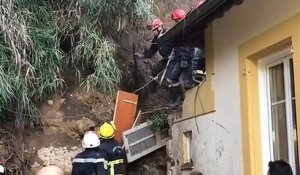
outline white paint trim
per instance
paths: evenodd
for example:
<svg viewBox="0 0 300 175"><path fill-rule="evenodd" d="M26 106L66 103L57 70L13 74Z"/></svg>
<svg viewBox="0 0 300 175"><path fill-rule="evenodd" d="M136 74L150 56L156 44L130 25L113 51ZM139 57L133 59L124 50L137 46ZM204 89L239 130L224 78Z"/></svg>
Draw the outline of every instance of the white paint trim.
<svg viewBox="0 0 300 175"><path fill-rule="evenodd" d="M295 165L296 163L294 158L295 158L294 138L293 136L294 134L293 122L292 105L291 89L290 72L289 60L293 58L291 57L286 57L284 61L284 67L285 85L285 89L286 108L287 120L288 138L286 138L290 141L288 141L289 153L289 158L290 164L295 174L296 169ZM291 136L293 137L290 137Z"/></svg>
<svg viewBox="0 0 300 175"><path fill-rule="evenodd" d="M267 77L265 73L265 71L264 62L260 60L258 62L259 67L258 72L259 70L259 97L260 109L261 137L261 141L262 145L261 146L262 150L263 168L263 174L267 174L268 168L268 162L271 156L270 153L273 151L271 151L269 146L264 146L266 145L270 145L269 141L269 127L265 127L265 123L269 123L268 116L269 115L268 112L270 110L267 110L269 105L268 106L267 84L264 83L267 82Z"/></svg>

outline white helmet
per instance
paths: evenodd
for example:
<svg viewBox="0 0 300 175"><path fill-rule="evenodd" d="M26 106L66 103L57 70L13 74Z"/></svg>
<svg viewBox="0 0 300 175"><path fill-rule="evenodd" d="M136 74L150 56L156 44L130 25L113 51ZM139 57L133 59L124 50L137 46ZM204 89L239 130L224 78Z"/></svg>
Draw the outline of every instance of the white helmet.
<svg viewBox="0 0 300 175"><path fill-rule="evenodd" d="M92 131L87 131L89 132L86 132L83 138L82 143L83 148L94 148L99 146L100 145L100 141L96 133Z"/></svg>
<svg viewBox="0 0 300 175"><path fill-rule="evenodd" d="M3 166L3 165L0 164L0 173L4 173L5 171L3 170L5 170Z"/></svg>

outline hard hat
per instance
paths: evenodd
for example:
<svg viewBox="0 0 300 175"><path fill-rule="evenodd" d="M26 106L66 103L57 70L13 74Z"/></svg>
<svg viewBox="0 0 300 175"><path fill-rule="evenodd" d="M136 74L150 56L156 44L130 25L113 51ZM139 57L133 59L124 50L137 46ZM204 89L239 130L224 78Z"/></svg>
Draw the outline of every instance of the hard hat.
<svg viewBox="0 0 300 175"><path fill-rule="evenodd" d="M113 138L115 134L115 129L116 129L113 123L114 122L106 122L102 124L99 129L98 132L100 138L107 139Z"/></svg>
<svg viewBox="0 0 300 175"><path fill-rule="evenodd" d="M38 171L36 175L62 175L64 174L62 170L58 167L53 165L49 165L49 166L44 167Z"/></svg>
<svg viewBox="0 0 300 175"><path fill-rule="evenodd" d="M3 170L5 170L3 166L3 165L0 164L0 173L4 173L5 171Z"/></svg>
<svg viewBox="0 0 300 175"><path fill-rule="evenodd" d="M152 28L152 31L156 29L157 29L163 25L163 22L159 19L154 19L152 22L152 26L151 24Z"/></svg>
<svg viewBox="0 0 300 175"><path fill-rule="evenodd" d="M177 9L173 11L171 16L172 18L172 20L181 20L185 18L186 14L186 12L182 9Z"/></svg>
<svg viewBox="0 0 300 175"><path fill-rule="evenodd" d="M96 133L92 131L87 131L89 132L86 132L83 138L82 142L82 146L85 148L94 148L99 146L100 145L100 141Z"/></svg>
<svg viewBox="0 0 300 175"><path fill-rule="evenodd" d="M0 158L0 173L4 173L5 171L5 169L3 165L4 165L4 163Z"/></svg>

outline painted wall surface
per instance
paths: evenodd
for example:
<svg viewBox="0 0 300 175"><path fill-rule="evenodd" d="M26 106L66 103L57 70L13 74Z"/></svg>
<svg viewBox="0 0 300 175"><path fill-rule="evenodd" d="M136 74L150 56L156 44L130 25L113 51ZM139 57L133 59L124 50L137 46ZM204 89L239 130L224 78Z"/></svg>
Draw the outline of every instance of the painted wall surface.
<svg viewBox="0 0 300 175"><path fill-rule="evenodd" d="M215 95L215 112L195 118L188 119L174 124L172 130L173 134L172 147L177 173L185 175L191 171L180 171L182 155L181 151L182 133L188 130L193 130L192 149L193 153L192 157L194 165L194 170L200 170L206 175L214 175L218 174L229 175L243 175L243 159L240 98L239 69L239 62L238 47L241 43L245 42L278 24L300 11L300 0L294 0L284 1L280 0L244 0L243 4L239 6L235 6L222 17L213 22L214 64L214 75L212 80L213 88ZM184 103L192 102L194 100L187 98ZM199 133L197 129L196 121L198 125Z"/></svg>
<svg viewBox="0 0 300 175"><path fill-rule="evenodd" d="M238 157L240 157L240 151L238 148L240 143L239 138L234 137L234 133L228 129L226 125L222 124L216 119L215 114L211 113L204 116L190 119L183 122L175 123L173 126L172 134L173 138L172 143L173 156L176 167L177 173L173 174L189 175L191 171L187 170L181 171L182 157L182 132L192 131L191 151L192 149L191 158L193 162L194 166L193 171L197 170L201 172L206 175L214 175L218 174L229 175L240 175L241 169L240 165L241 163Z"/></svg>

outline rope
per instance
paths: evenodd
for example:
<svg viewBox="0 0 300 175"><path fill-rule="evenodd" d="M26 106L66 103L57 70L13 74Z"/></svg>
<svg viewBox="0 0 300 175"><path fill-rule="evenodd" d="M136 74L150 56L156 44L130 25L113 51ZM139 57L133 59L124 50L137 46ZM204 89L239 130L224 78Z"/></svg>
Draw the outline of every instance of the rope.
<svg viewBox="0 0 300 175"><path fill-rule="evenodd" d="M169 66L171 60L169 59L167 63L165 68L160 72L156 75L157 76L153 78L148 82L133 92L134 93L135 93L139 91L149 85L152 81L157 80L158 80L159 75L163 72L163 74L160 81L159 82L160 86L162 82L165 77L165 75Z"/></svg>
<svg viewBox="0 0 300 175"><path fill-rule="evenodd" d="M138 92L139 91L149 85L152 81L156 81L158 78L158 76L157 76L153 78L145 84L133 92L134 93Z"/></svg>

